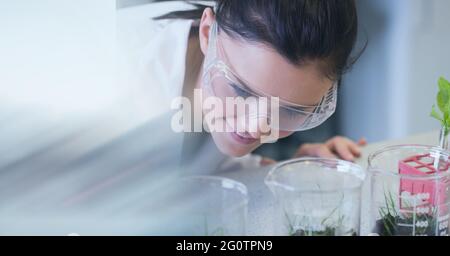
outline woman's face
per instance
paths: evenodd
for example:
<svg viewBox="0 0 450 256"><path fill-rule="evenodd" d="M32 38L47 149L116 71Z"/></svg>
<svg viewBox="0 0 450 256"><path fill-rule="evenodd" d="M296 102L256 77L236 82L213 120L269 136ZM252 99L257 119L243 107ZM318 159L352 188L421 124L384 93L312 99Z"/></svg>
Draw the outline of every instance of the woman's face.
<svg viewBox="0 0 450 256"><path fill-rule="evenodd" d="M229 37L226 33L220 32L217 38L220 43L224 53L227 57L227 64L232 71L240 78L247 82L246 86L254 91L263 92L267 95L278 97L282 100L300 105L317 105L330 89L334 83L321 74L319 67L319 63L312 62L301 66L297 66L292 64L278 53L269 47L259 44L251 43ZM241 157L251 152L261 145L261 136L265 135L257 129L245 132L211 132L213 139L219 150L225 154L236 157ZM208 20L204 15L200 29L200 38L202 51L207 54L207 47L209 34L209 30L206 25ZM283 138L292 134L293 132L278 130L279 138ZM204 96L212 96L202 85ZM226 116L228 119L233 117ZM225 120L229 123L231 120Z"/></svg>

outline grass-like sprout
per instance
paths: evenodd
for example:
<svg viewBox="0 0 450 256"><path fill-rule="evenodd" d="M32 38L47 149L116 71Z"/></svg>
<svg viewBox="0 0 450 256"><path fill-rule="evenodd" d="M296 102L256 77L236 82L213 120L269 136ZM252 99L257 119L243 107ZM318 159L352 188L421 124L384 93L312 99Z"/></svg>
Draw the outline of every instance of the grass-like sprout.
<svg viewBox="0 0 450 256"><path fill-rule="evenodd" d="M437 215L437 211L435 207L431 207L429 212L420 213L416 211L416 212L409 214L401 213L397 207L394 198L391 193L384 192L385 202L385 206L378 208L380 218L376 223L374 232L382 236L432 236L436 235L438 224ZM412 208L406 204L405 209ZM422 225L418 225L419 222Z"/></svg>
<svg viewBox="0 0 450 256"><path fill-rule="evenodd" d="M314 231L315 227L311 227L310 222L311 217L304 216L300 218L300 216L295 216L294 220L291 220L288 213L285 210L285 217L287 221L289 235L294 236L334 236L338 235L347 236L357 236L357 232L355 230L351 229L345 232L340 232L344 226L343 223L345 219L344 215L339 214L338 220L334 223L328 224L333 216L340 209L344 199L344 195L342 195L339 205L332 210L328 216L323 219L320 224L324 228L320 230L315 230Z"/></svg>

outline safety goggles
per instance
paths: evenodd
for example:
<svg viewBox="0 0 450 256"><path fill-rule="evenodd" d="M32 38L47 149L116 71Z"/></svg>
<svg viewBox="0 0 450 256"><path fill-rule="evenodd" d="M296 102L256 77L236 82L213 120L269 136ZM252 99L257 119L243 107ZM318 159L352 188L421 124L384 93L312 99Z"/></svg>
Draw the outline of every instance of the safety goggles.
<svg viewBox="0 0 450 256"><path fill-rule="evenodd" d="M251 88L241 79L232 70L226 63L222 47L218 39L218 26L216 22L212 26L210 33L210 40L208 52L204 63L202 80L203 86L214 96L221 99L240 97L246 99L253 97L257 99L264 98L271 100L272 96ZM291 132L308 130L319 126L332 116L336 109L337 97L337 82L332 87L317 105L309 106L296 104L280 99L279 100L278 112L270 111L270 103L267 111L256 113L247 112L247 119L260 118L264 115L267 119L271 129L275 129L281 131L287 131ZM274 114L278 115L277 122L271 122L274 118Z"/></svg>

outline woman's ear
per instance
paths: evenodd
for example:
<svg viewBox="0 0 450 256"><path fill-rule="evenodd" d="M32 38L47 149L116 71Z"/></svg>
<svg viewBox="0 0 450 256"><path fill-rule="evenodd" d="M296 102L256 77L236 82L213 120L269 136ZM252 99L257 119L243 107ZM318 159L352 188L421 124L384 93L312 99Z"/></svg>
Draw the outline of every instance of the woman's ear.
<svg viewBox="0 0 450 256"><path fill-rule="evenodd" d="M206 8L203 13L200 23L199 30L199 34L200 46L202 51L204 55L206 55L208 48L209 42L209 38L210 30L215 20L215 16L213 10L210 8Z"/></svg>

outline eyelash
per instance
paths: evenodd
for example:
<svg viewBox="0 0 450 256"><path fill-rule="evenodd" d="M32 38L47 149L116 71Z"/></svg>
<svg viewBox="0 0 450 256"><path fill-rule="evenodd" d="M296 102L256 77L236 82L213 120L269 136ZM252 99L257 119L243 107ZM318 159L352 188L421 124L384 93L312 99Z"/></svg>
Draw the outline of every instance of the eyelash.
<svg viewBox="0 0 450 256"><path fill-rule="evenodd" d="M285 109L283 110L289 118L293 119L294 117L298 117L300 115L299 112L295 111L291 109ZM309 114L303 113L304 116L309 116Z"/></svg>
<svg viewBox="0 0 450 256"><path fill-rule="evenodd" d="M295 112L295 111L287 109L286 109L283 111L287 114L289 119L292 119L298 115L299 114Z"/></svg>
<svg viewBox="0 0 450 256"><path fill-rule="evenodd" d="M253 95L248 92L244 90L239 86L233 83L228 84L231 86L237 95L243 97L243 98L247 98L253 96ZM285 109L284 112L287 113L287 114L289 118L293 118L297 116L298 114L297 112L289 109Z"/></svg>
<svg viewBox="0 0 450 256"><path fill-rule="evenodd" d="M232 87L236 94L244 98L247 98L252 96L253 95L249 93L244 90L235 84L231 83L230 84L231 88Z"/></svg>

